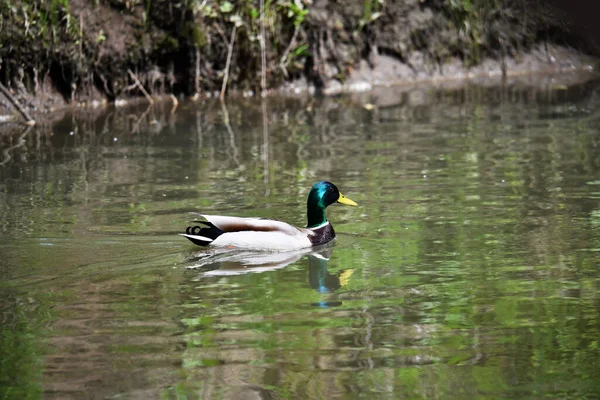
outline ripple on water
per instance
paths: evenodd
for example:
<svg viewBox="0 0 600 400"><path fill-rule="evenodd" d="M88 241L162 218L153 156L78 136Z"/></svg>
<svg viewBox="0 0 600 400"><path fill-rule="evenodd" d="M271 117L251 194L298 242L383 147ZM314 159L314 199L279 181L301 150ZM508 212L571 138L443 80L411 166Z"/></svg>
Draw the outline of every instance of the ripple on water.
<svg viewBox="0 0 600 400"><path fill-rule="evenodd" d="M175 114L157 103L151 112L156 123L145 126L144 110L115 109L94 122L69 117L47 132L40 126L23 148L13 150L11 166L0 168L0 323L0 370L13 389L50 398L223 398L266 397L315 399L328 398L596 398L600 394L598 360L598 260L600 244L597 152L600 132L590 113L597 109L596 96L560 99L547 94L535 97L511 87L444 93L426 90L415 97L365 95L327 99L307 106L291 100L268 101L268 126L263 126L261 111L251 104L229 104L229 128L224 124L221 105L182 104ZM186 228L194 212L277 218L300 225L305 222L305 199L311 185L322 178L335 182L359 207L330 207L327 214L338 234L336 245L323 258L304 254L282 257L200 251L175 234ZM139 122L132 134L129 116ZM361 107L365 103L378 105L370 111Z"/></svg>

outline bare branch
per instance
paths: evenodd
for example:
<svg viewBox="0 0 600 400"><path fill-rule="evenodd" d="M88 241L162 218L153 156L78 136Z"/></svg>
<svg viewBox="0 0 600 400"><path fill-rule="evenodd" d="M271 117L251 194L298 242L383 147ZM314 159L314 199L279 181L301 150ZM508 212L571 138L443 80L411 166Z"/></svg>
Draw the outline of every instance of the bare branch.
<svg viewBox="0 0 600 400"><path fill-rule="evenodd" d="M128 68L128 72L130 76L134 81L137 86L142 92L149 102L150 104L154 104L154 102L152 98L148 93L140 82L135 74L129 69Z"/></svg>
<svg viewBox="0 0 600 400"><path fill-rule="evenodd" d="M234 23L233 29L231 35L231 39L228 46L228 54L225 69L222 87L221 89L220 98L223 101L226 89L229 73L235 38L236 31L236 27Z"/></svg>

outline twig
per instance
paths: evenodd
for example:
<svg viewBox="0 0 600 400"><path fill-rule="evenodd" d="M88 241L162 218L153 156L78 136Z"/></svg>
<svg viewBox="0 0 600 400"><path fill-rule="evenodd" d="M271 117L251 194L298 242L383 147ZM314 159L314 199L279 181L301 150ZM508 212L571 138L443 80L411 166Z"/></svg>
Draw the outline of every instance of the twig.
<svg viewBox="0 0 600 400"><path fill-rule="evenodd" d="M34 93L37 95L39 95L39 86L38 75L38 71L37 67L34 67L33 69L34 75L33 73L34 85Z"/></svg>
<svg viewBox="0 0 600 400"><path fill-rule="evenodd" d="M0 90L4 95L13 105L25 119L27 124L30 125L35 125L35 121L19 103L12 95L8 89L1 83L0 84Z"/></svg>
<svg viewBox="0 0 600 400"><path fill-rule="evenodd" d="M264 19L265 17L264 0L260 0L260 20L261 18L260 35L261 59L261 97L265 97L267 93L266 76L266 66L265 33L265 24Z"/></svg>
<svg viewBox="0 0 600 400"><path fill-rule="evenodd" d="M287 59L292 48L295 46L296 42L297 36L300 30L298 24L295 28L294 33L290 42L283 54L280 60L279 66L282 70L283 71L286 78L288 77L287 68L286 70L286 65L288 61Z"/></svg>
<svg viewBox="0 0 600 400"><path fill-rule="evenodd" d="M195 94L199 94L200 92L200 52L199 47L196 43L195 48Z"/></svg>
<svg viewBox="0 0 600 400"><path fill-rule="evenodd" d="M134 81L135 83L142 92L149 102L150 104L154 104L154 102L152 98L148 93L140 82L135 74L129 69L128 68L128 72L130 76Z"/></svg>
<svg viewBox="0 0 600 400"><path fill-rule="evenodd" d="M79 62L81 66L82 56L83 37L82 33L83 25L82 18L82 14L80 14L79 17Z"/></svg>
<svg viewBox="0 0 600 400"><path fill-rule="evenodd" d="M134 82L133 84L129 85L122 89L123 92L128 92L138 87L136 83Z"/></svg>
<svg viewBox="0 0 600 400"><path fill-rule="evenodd" d="M213 22L213 27L216 29L220 36L224 44L225 42L226 46L228 43L227 38L225 34L219 25L220 24L214 23Z"/></svg>
<svg viewBox="0 0 600 400"><path fill-rule="evenodd" d="M110 95L111 93L111 92L108 88L108 84L106 79L99 71L98 76L103 83L103 85L105 92L106 95Z"/></svg>
<svg viewBox="0 0 600 400"><path fill-rule="evenodd" d="M236 28L237 28L235 24L234 24L228 48L228 53L225 70L220 96L221 101L223 101L227 84L232 55L234 42L235 38Z"/></svg>
<svg viewBox="0 0 600 400"><path fill-rule="evenodd" d="M25 19L25 31L24 35L26 38L29 33L29 29L30 25L27 13L25 7L22 7L23 14Z"/></svg>

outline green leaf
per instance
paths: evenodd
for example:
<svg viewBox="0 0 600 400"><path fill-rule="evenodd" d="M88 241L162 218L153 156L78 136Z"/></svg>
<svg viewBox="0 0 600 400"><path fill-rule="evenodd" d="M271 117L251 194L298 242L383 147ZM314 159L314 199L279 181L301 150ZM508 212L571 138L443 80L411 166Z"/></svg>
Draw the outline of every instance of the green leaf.
<svg viewBox="0 0 600 400"><path fill-rule="evenodd" d="M294 57L295 56L298 56L307 54L308 46L309 45L304 44L300 46L293 52Z"/></svg>
<svg viewBox="0 0 600 400"><path fill-rule="evenodd" d="M259 18L260 16L260 11L253 7L251 7L249 11L250 16L252 20L255 20Z"/></svg>
<svg viewBox="0 0 600 400"><path fill-rule="evenodd" d="M233 10L233 6L231 2L227 1L224 1L220 6L220 11L223 13L228 13L232 11Z"/></svg>
<svg viewBox="0 0 600 400"><path fill-rule="evenodd" d="M98 34L97 39L97 43L100 44L106 40L106 37L102 29L101 29L99 33Z"/></svg>

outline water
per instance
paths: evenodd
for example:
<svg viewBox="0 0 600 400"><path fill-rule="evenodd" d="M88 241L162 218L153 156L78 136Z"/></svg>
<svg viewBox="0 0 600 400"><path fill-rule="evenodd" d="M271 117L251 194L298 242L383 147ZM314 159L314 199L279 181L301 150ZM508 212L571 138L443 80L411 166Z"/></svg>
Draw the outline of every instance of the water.
<svg viewBox="0 0 600 400"><path fill-rule="evenodd" d="M324 100L270 99L262 108L257 100L221 105L217 102L185 103L172 113L170 103L151 108L124 108L73 116L26 131L6 125L1 139L0 202L0 398L97 399L375 398L446 399L483 398L597 398L600 394L600 142L598 85L593 83L568 89L472 88L449 90L397 90ZM319 179L331 180L360 207L331 206L327 213L339 236L335 244L313 253L265 254L201 252L180 236L194 211L228 215L273 217L300 225L305 224L305 201L310 186Z"/></svg>

